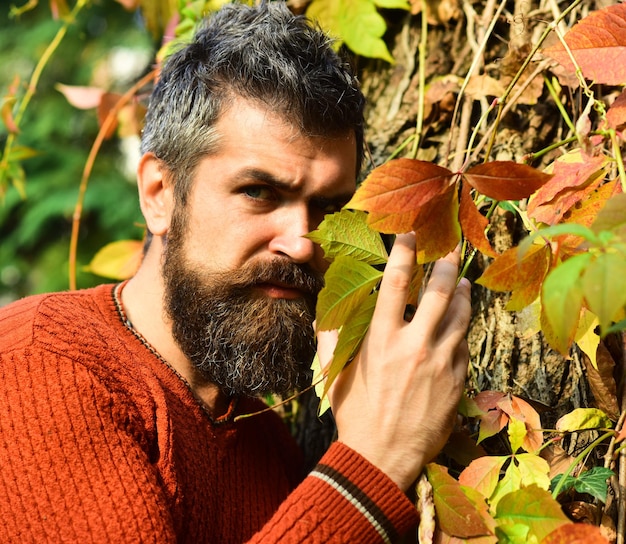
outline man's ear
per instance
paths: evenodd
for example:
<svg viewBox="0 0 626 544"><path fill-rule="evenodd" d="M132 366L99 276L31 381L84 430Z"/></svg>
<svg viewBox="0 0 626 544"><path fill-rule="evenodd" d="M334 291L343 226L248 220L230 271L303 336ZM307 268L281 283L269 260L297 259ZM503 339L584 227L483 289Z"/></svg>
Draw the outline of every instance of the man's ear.
<svg viewBox="0 0 626 544"><path fill-rule="evenodd" d="M169 229L174 202L172 183L162 162L153 153L146 153L141 158L138 166L137 177L138 189L141 209L149 231L156 236L164 236Z"/></svg>

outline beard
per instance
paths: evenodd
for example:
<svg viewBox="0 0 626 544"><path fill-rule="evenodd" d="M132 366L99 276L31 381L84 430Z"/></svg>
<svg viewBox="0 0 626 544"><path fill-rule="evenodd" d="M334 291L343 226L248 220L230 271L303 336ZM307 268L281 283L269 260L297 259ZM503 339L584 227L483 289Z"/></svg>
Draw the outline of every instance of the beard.
<svg viewBox="0 0 626 544"><path fill-rule="evenodd" d="M255 396L271 393L285 395L303 387L310 379L310 365L315 353L315 341L312 327L317 296L323 285L323 277L305 265L298 265L285 258L262 262L253 262L238 269L225 272L208 271L189 265L184 255L182 239L176 226L172 225L165 248L163 275L165 286L165 310L171 321L174 339L203 379L216 385L228 396L238 395ZM305 296L295 299L280 299L269 297L254 287L259 284L274 282L299 289Z"/></svg>

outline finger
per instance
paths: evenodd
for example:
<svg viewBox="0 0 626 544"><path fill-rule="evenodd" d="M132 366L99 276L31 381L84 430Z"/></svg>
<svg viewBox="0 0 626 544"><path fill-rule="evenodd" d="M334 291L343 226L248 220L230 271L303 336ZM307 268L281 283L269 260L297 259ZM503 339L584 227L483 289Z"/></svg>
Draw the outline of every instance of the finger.
<svg viewBox="0 0 626 544"><path fill-rule="evenodd" d="M338 339L338 330L334 329L334 330L317 331L317 352L319 357L321 369L325 372L327 367L331 362Z"/></svg>
<svg viewBox="0 0 626 544"><path fill-rule="evenodd" d="M447 311L439 326L438 336L438 340L441 345L457 346L465 338L470 321L471 315L471 287L470 283L466 278L462 278L456 288L454 294Z"/></svg>
<svg viewBox="0 0 626 544"><path fill-rule="evenodd" d="M415 237L413 233L398 235L395 240L382 279L379 296L373 318L377 322L394 326L404 321L404 313L413 270L416 261L415 246Z"/></svg>
<svg viewBox="0 0 626 544"><path fill-rule="evenodd" d="M457 289L457 281L460 258L460 246L445 257L438 260L435 264L430 278L422 296L412 322L412 326L420 329L421 334L428 336L434 336L437 332Z"/></svg>

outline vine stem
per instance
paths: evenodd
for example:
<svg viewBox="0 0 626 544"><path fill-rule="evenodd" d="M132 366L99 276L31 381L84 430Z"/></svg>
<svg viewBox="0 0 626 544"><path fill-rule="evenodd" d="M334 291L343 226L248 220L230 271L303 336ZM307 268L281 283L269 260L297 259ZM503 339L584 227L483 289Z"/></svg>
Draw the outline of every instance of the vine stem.
<svg viewBox="0 0 626 544"><path fill-rule="evenodd" d="M26 91L20 102L14 118L14 123L18 130L22 119L29 104L36 91L42 74L45 67L65 36L70 25L75 21L76 17L83 7L87 4L88 0L79 0L74 7L57 32L53 39L47 47L37 63L26 88ZM15 142L17 132L10 132L5 143L2 159L0 162L0 171L7 169L11 150ZM26 197L23 193L21 196Z"/></svg>
<svg viewBox="0 0 626 544"><path fill-rule="evenodd" d="M69 287L73 290L77 288L76 273L78 238L85 197L89 179L96 157L105 138L111 127L113 127L118 115L121 110L133 97L139 89L151 81L156 78L158 70L154 69L134 84L116 103L110 110L101 126L97 136L93 144L84 168L79 188L79 192L74 210L70 243L69 258Z"/></svg>
<svg viewBox="0 0 626 544"><path fill-rule="evenodd" d="M411 158L416 159L420 144L421 144L424 118L425 96L425 74L427 53L428 31L428 6L426 0L421 0L422 17L421 18L421 31L420 40L418 48L419 57L418 74L419 82L418 105L415 135L411 152Z"/></svg>

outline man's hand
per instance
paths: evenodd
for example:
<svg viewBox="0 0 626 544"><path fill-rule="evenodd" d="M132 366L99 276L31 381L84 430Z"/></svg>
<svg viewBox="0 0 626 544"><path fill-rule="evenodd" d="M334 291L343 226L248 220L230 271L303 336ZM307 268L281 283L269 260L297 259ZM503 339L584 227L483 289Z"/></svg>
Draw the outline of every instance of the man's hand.
<svg viewBox="0 0 626 544"><path fill-rule="evenodd" d="M358 452L384 472L405 491L414 482L427 462L437 455L451 432L467 370L468 352L465 336L470 318L470 284L465 278L457 284L459 250L437 261L413 319L409 322L403 320L412 272L416 259L414 235L398 235L390 255L381 285L379 297L370 327L358 355L336 380L328 394L338 428L338 439ZM336 338L332 333L321 333L319 339L319 351L322 365L330 359Z"/></svg>

